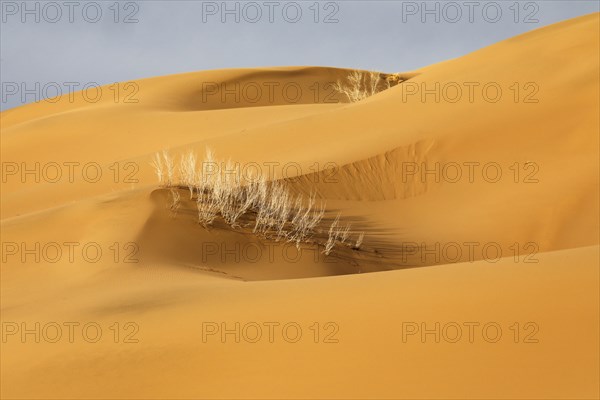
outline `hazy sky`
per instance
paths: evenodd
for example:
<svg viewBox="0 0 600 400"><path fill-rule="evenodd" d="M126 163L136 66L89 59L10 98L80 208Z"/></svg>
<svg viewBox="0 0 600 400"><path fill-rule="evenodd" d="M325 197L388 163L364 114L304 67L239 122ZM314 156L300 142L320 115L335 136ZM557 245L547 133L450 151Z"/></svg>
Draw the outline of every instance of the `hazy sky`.
<svg viewBox="0 0 600 400"><path fill-rule="evenodd" d="M324 65L379 70L389 72L410 70L462 55L506 38L559 21L599 10L598 1L513 1L348 1L305 0L301 1L167 1L163 0L123 1L108 0L86 1L1 1L0 70L2 85L2 110L34 101L36 96L55 95L58 87L64 94L73 88L197 70L243 67L291 65Z"/></svg>

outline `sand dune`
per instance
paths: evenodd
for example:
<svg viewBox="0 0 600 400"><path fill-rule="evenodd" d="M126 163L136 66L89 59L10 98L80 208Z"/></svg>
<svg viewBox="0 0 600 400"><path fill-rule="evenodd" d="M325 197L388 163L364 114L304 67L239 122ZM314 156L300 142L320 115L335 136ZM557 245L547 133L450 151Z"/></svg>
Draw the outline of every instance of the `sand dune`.
<svg viewBox="0 0 600 400"><path fill-rule="evenodd" d="M401 74L401 83L359 102L351 102L332 87L353 71L319 66L205 71L133 81L116 96L107 86L100 101L91 102L79 95L2 111L2 239L1 302L3 330L1 395L8 398L599 398L599 185L600 82L599 78L600 14L592 14L526 33L459 58ZM247 229L233 230L221 222L207 230L197 222L195 203L183 187L177 210L169 210L170 189L160 188L150 163L156 152L167 150L175 157L190 151L201 157L209 146L220 157L269 171L270 180L284 182L294 194L315 195L326 204L324 233L338 211L354 231L366 233L360 250L337 247L329 257L323 254L322 241L296 246L255 236ZM102 339L93 344L77 330L88 322L102 327ZM63 328L63 336L53 344L48 339L42 328L54 321ZM78 322L74 339L69 342L64 322ZM33 329L40 322L40 344L33 333L21 338L23 328ZM297 341L280 330L287 325L302 332ZM81 249L102 250L97 259ZM257 325L263 335L254 342Z"/></svg>

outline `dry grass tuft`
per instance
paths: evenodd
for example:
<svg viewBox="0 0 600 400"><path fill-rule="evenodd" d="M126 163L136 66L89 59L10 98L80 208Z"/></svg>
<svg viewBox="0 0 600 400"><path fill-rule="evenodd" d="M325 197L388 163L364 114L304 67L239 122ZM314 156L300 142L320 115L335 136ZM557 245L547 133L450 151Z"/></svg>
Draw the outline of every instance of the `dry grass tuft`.
<svg viewBox="0 0 600 400"><path fill-rule="evenodd" d="M204 160L198 164L195 154L190 152L181 156L178 165L178 183L175 184L175 163L169 154L165 151L156 155L152 163L161 186L170 189L172 198L169 208L175 213L181 205L180 193L174 188L188 188L192 200L195 195L199 223L208 229L218 217L233 229L245 228L260 236L277 241L284 240L295 243L298 248L303 243L319 243L315 238L316 234L323 231L319 226L325 214L325 203L317 204L316 196L312 194L307 199L300 196L294 196L286 186L285 181L269 181L264 177L254 177L242 183L239 165L235 164L230 160L225 163L217 161L212 151L207 148ZM358 249L365 234L361 235L354 246L347 243L350 235L350 225L339 226L339 214L330 227L324 253L329 254L337 243Z"/></svg>
<svg viewBox="0 0 600 400"><path fill-rule="evenodd" d="M365 99L375 94L391 87L393 82L388 77L384 77L381 73L370 71L371 72L353 71L346 79L346 83L339 80L333 85L334 89L347 97L350 102L357 102Z"/></svg>

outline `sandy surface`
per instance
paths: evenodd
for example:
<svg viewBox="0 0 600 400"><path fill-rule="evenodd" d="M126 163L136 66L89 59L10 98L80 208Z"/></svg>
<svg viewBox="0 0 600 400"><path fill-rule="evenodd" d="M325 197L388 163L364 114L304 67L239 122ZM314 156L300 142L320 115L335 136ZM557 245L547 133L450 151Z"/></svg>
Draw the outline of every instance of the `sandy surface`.
<svg viewBox="0 0 600 400"><path fill-rule="evenodd" d="M6 398L598 398L599 392L599 73L599 14L593 14L530 32L453 60L401 74L407 81L362 101L350 104L329 86L351 71L321 67L236 69L190 73L136 81L135 94L106 92L96 103L79 96L24 106L2 112L2 238L1 309L2 313L1 396ZM184 190L178 212L167 211L168 191L159 188L150 163L155 152L167 149L174 155L190 150L202 155L208 145L221 157L272 169L274 179L285 178L296 193L316 192L330 216L340 211L356 230L365 231L364 250L327 257L318 249L271 243L246 232L198 225ZM220 84L264 89L258 99L241 92L223 97L211 91Z"/></svg>

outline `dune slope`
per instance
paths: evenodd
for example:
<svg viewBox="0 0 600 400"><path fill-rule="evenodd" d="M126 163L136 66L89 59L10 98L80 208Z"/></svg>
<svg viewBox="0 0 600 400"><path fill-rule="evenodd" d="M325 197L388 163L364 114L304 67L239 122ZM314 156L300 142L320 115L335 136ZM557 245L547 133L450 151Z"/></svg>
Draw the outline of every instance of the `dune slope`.
<svg viewBox="0 0 600 400"><path fill-rule="evenodd" d="M598 324L599 190L599 14L592 14L536 30L453 60L404 74L403 83L353 104L329 86L352 71L318 66L210 71L138 80L117 96L106 87L100 100L92 103L80 95L24 106L2 113L2 264L1 271L2 351L2 398L529 398L595 398L599 396ZM150 163L154 154L167 148L174 156L190 150L201 156L209 145L219 157L257 165L305 196L314 191L332 216L339 211L355 227L366 232L364 246L378 258L324 257L319 250L305 248L298 259L288 246L227 229L205 230L195 222L193 206L184 201L176 213L168 211L168 191L159 188ZM250 90L274 87L255 100ZM279 88L301 89L297 98ZM222 96L223 83L235 93ZM55 341L57 324L63 334Z"/></svg>

